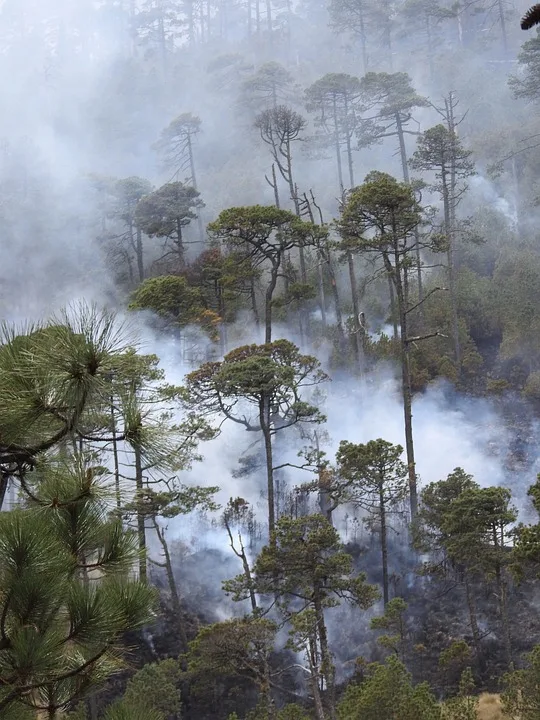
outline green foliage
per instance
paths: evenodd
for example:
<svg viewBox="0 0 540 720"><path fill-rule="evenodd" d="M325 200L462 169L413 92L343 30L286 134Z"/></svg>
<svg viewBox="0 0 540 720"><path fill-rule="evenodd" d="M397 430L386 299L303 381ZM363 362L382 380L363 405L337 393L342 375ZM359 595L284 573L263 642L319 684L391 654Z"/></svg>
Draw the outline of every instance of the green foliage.
<svg viewBox="0 0 540 720"><path fill-rule="evenodd" d="M523 98L532 102L537 101L540 97L540 84L538 79L540 70L540 39L538 36L530 39L523 43L521 50L518 56L518 63L525 71L519 76L511 76L509 80L509 84L516 98Z"/></svg>
<svg viewBox="0 0 540 720"><path fill-rule="evenodd" d="M273 650L277 627L275 623L266 619L247 616L209 625L200 630L195 640L191 642L187 657L188 663L188 672L200 683L205 683L214 678L232 677L249 679L262 691L268 691L268 659Z"/></svg>
<svg viewBox="0 0 540 720"><path fill-rule="evenodd" d="M280 103L293 99L293 78L290 72L278 62L271 61L261 65L255 73L243 81L240 88L241 101L253 110L257 111L276 106Z"/></svg>
<svg viewBox="0 0 540 720"><path fill-rule="evenodd" d="M522 720L536 720L540 712L540 646L536 646L527 657L528 665L525 669L515 670L503 676L503 691L501 695L503 711L510 717Z"/></svg>
<svg viewBox="0 0 540 720"><path fill-rule="evenodd" d="M249 429L260 429L260 407L263 402L268 402L279 415L286 427L298 422L321 422L324 418L315 407L302 400L301 391L303 387L310 387L326 380L327 376L320 368L320 362L311 356L302 355L297 347L287 340L280 340L269 344L244 346L236 349L226 355L222 362L208 363L187 376L187 387L193 407L212 413L222 413L227 417L243 424ZM246 400L256 408L253 419L237 413L236 406L239 400Z"/></svg>
<svg viewBox="0 0 540 720"><path fill-rule="evenodd" d="M129 224L134 223L136 207L141 198L149 194L152 190L152 186L150 182L143 178L137 177L129 177L116 181L113 188L113 192L115 199L114 214L118 216L124 223Z"/></svg>
<svg viewBox="0 0 540 720"><path fill-rule="evenodd" d="M368 676L361 685L349 685L338 707L338 720L441 720L441 709L426 683L413 687L410 676L405 667L395 656L390 656L385 665L375 664L368 667Z"/></svg>
<svg viewBox="0 0 540 720"><path fill-rule="evenodd" d="M108 520L102 474L86 467L81 457L71 461L60 459L57 463L40 467L41 498L32 500L29 508L0 514L0 580L3 623L0 644L0 676L3 690L0 694L0 710L31 691L33 702L55 708L62 708L93 690L121 667L122 639L125 632L139 628L151 619L154 591L143 584L127 579L126 570L131 567L137 556L137 538L123 529L119 520ZM99 582L86 583L84 576L98 572Z"/></svg>
<svg viewBox="0 0 540 720"><path fill-rule="evenodd" d="M344 551L337 532L325 518L318 514L296 519L283 517L278 520L272 543L264 547L253 566L253 575L256 592L263 595L274 595L286 606L296 598L301 598L311 604L320 603L326 607L338 605L340 599L346 599L362 608L368 608L378 599L378 593L375 587L367 584L364 574L352 577L352 558ZM245 576L241 575L224 585L226 591L233 594L236 600L248 597Z"/></svg>
<svg viewBox="0 0 540 720"><path fill-rule="evenodd" d="M182 228L190 224L192 220L198 218L194 210L205 206L200 197L200 193L191 186L178 182L173 182L165 185L141 199L138 204L135 215L135 223L144 233L151 237L168 238L173 239L178 246L182 241Z"/></svg>
<svg viewBox="0 0 540 720"><path fill-rule="evenodd" d="M499 487L480 488L461 468L457 468L446 480L431 484L424 489L421 496L421 504L416 531L416 541L419 546L433 549L442 549L452 561L469 569L491 576L510 563L510 556L505 547L508 543L509 526L516 520L516 511L510 504L511 493L508 489Z"/></svg>
<svg viewBox="0 0 540 720"><path fill-rule="evenodd" d="M310 86L306 91L306 106L309 112L318 112L322 119L325 113L332 112L335 102L341 116L346 111L347 107L351 110L354 103L360 97L361 91L361 86L358 78L344 73L330 73L325 75Z"/></svg>
<svg viewBox="0 0 540 720"><path fill-rule="evenodd" d="M439 657L439 666L444 669L457 664L458 665L463 664L470 660L471 656L471 649L464 639L461 640L457 640L451 643L448 648L442 651Z"/></svg>
<svg viewBox="0 0 540 720"><path fill-rule="evenodd" d="M341 479L341 489L343 500L352 502L371 512L378 511L382 505L388 508L406 497L408 491L407 468L402 460L403 448L399 445L394 445L382 439L378 439L364 444L356 444L341 440L336 457L338 475Z"/></svg>
<svg viewBox="0 0 540 720"><path fill-rule="evenodd" d="M196 288L201 294L204 306L217 312L224 321L231 321L235 319L235 313L242 304L242 297L249 295L251 282L258 280L261 272L253 268L250 260L241 252L222 252L218 246L203 251L184 273L191 287Z"/></svg>
<svg viewBox="0 0 540 720"><path fill-rule="evenodd" d="M305 247L317 244L326 238L326 232L323 228L302 220L289 211L279 209L274 206L255 206L231 208L221 212L217 220L208 225L208 232L217 239L222 240L232 249L245 252L255 267L266 261L280 265L285 251L301 245Z"/></svg>
<svg viewBox="0 0 540 720"><path fill-rule="evenodd" d="M88 406L101 398L105 378L119 365L124 350L122 333L113 314L98 312L95 307L81 305L72 312L61 313L59 317L27 329L24 333L17 334L16 330L5 326L2 333L0 352L0 388L4 408L0 422L0 463L9 466L13 463L33 464L36 456L54 446L76 428Z"/></svg>
<svg viewBox="0 0 540 720"><path fill-rule="evenodd" d="M277 720L310 720L310 717L303 708L295 704L288 704L282 709L278 712L277 716Z"/></svg>
<svg viewBox="0 0 540 720"><path fill-rule="evenodd" d="M311 716L306 713L298 704L288 704L282 709L276 712L274 709L272 717L276 720L311 720ZM261 702L258 707L251 711L246 716L246 720L268 720L269 716L269 712L268 707ZM237 715L235 714L229 716L228 720L239 720Z"/></svg>
<svg viewBox="0 0 540 720"><path fill-rule="evenodd" d="M499 353L502 359L523 358L533 370L537 370L539 321L538 294L540 290L540 260L534 252L503 254L498 263L493 280L496 293L496 307L499 314L502 333L502 340Z"/></svg>
<svg viewBox="0 0 540 720"><path fill-rule="evenodd" d="M134 310L150 310L160 316L182 327L199 321L203 310L203 305L201 293L197 288L190 287L185 277L171 275L148 278L141 283L133 294L129 309Z"/></svg>
<svg viewBox="0 0 540 720"><path fill-rule="evenodd" d="M341 218L336 224L341 236L349 242L354 242L359 251L369 253L381 253L385 259L385 271L390 270L391 262L397 262L397 269L410 265L407 255L407 238L423 221L422 210L415 197L414 191L408 184L400 183L388 174L374 171L367 176L363 184L350 192L342 209ZM397 255L390 258L390 254L397 251Z"/></svg>
<svg viewBox="0 0 540 720"><path fill-rule="evenodd" d="M514 570L518 577L523 577L524 565L529 564L538 567L540 564L540 523L525 525L520 523L516 529L513 552ZM540 475L538 475L536 483L529 488L527 493L531 500L537 514L540 514Z"/></svg>
<svg viewBox="0 0 540 720"><path fill-rule="evenodd" d="M390 74L383 72L368 72L361 80L361 87L366 103L377 106L380 117L385 117L411 110L416 107L424 107L428 105L428 100L418 95L412 86L410 77L407 73L399 72Z"/></svg>
<svg viewBox="0 0 540 720"><path fill-rule="evenodd" d="M431 483L423 489L420 499L420 507L415 527L415 544L422 549L435 549L444 545L445 541L445 533L443 528L445 513L452 502L468 490L474 490L479 488L478 484L474 482L473 477L465 472L462 468L456 468L446 479L438 482Z"/></svg>
<svg viewBox="0 0 540 720"><path fill-rule="evenodd" d="M148 707L165 718L172 715L179 719L181 707L180 695L178 685L181 675L181 669L178 661L173 659L167 659L159 662L145 665L129 680L123 698L123 704L132 709Z"/></svg>
<svg viewBox="0 0 540 720"><path fill-rule="evenodd" d="M410 161L411 168L422 171L433 171L437 182L432 187L442 192L443 185L450 182L449 176L452 169L457 179L469 177L475 173L474 164L471 158L472 152L464 148L456 134L448 129L445 125L439 124L425 131L418 139L417 148Z"/></svg>
<svg viewBox="0 0 540 720"><path fill-rule="evenodd" d="M158 141L153 146L161 158L164 168L179 171L191 163L191 145L196 136L200 132L201 126L201 122L200 118L189 113L184 113L175 118L161 133Z"/></svg>
<svg viewBox="0 0 540 720"><path fill-rule="evenodd" d="M490 487L465 490L452 500L443 514L442 529L445 536L445 547L451 558L469 567L492 573L497 566L510 558L504 549L507 539L508 528L516 519L516 510L509 505L511 494L508 489L499 487Z"/></svg>
<svg viewBox="0 0 540 720"><path fill-rule="evenodd" d="M158 710L145 703L134 705L121 700L107 708L104 715L104 720L166 720L166 715Z"/></svg>
<svg viewBox="0 0 540 720"><path fill-rule="evenodd" d="M477 720L478 716L477 712L479 703L478 697L473 695L475 688L475 683L471 668L467 667L462 673L459 686L459 694L445 702L443 706L442 717L445 720Z"/></svg>
<svg viewBox="0 0 540 720"><path fill-rule="evenodd" d="M379 636L377 640L380 645L396 654L403 661L405 657L406 645L408 632L406 622L405 615L408 605L401 597L396 597L389 601L386 606L383 615L372 619L370 625L371 629L388 631L393 634L386 634Z"/></svg>

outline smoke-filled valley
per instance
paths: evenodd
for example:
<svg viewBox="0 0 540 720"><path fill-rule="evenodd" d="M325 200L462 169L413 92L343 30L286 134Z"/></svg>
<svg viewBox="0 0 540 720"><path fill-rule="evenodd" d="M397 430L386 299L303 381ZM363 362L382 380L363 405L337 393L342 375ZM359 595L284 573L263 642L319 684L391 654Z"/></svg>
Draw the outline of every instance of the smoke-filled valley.
<svg viewBox="0 0 540 720"><path fill-rule="evenodd" d="M540 179L540 15L522 0L0 0L0 73L5 108L0 120L0 296L3 323L0 356L0 715L8 720L67 717L76 720L451 720L538 718L540 711L540 480L540 253L538 245Z"/></svg>

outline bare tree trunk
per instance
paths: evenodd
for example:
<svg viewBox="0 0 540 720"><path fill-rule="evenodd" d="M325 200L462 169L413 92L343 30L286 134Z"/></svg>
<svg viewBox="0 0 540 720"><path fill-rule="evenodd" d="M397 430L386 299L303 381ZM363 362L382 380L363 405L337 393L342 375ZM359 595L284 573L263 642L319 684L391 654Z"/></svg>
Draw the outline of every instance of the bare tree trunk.
<svg viewBox="0 0 540 720"><path fill-rule="evenodd" d="M359 319L360 313L358 294L354 265L354 260L351 252L348 250L346 254L347 258L349 273L354 322L353 323L354 345L356 358L360 371L364 371L364 360L363 353L364 347L362 334L362 330Z"/></svg>
<svg viewBox="0 0 540 720"><path fill-rule="evenodd" d="M339 189L340 195L343 193L344 188L342 168L342 164L340 144L339 131L339 125L337 113L337 101L334 96L333 103L333 110L334 132L334 138L336 155L338 174Z"/></svg>
<svg viewBox="0 0 540 720"><path fill-rule="evenodd" d="M116 507L119 512L121 505L120 469L119 464L118 447L116 426L116 422L113 399L111 395L110 403L112 440L113 461L115 484Z"/></svg>
<svg viewBox="0 0 540 720"><path fill-rule="evenodd" d="M480 633L477 616L476 605L470 582L469 571L465 567L464 572L464 580L467 606L468 608L470 625L473 638L473 642L478 659L481 660L482 655Z"/></svg>
<svg viewBox="0 0 540 720"><path fill-rule="evenodd" d="M276 174L275 168L275 164L272 164L272 182L270 183L273 189L274 193L275 204L278 209L280 209L280 204L279 191Z"/></svg>
<svg viewBox="0 0 540 720"><path fill-rule="evenodd" d="M142 232L140 228L137 228L136 235L136 250L137 264L139 277L139 281L143 283L145 275L144 268L144 259L142 237Z"/></svg>
<svg viewBox="0 0 540 720"><path fill-rule="evenodd" d="M267 28L269 35L269 43L272 44L272 33L273 29L272 12L271 0L266 0L267 23Z"/></svg>
<svg viewBox="0 0 540 720"><path fill-rule="evenodd" d="M277 283L277 278L279 267L276 266L271 269L271 278L265 294L265 344L271 343L272 339L272 302L273 296Z"/></svg>
<svg viewBox="0 0 540 720"><path fill-rule="evenodd" d="M383 599L385 608L389 601L388 561L388 557L386 515L386 507L382 480L379 489L379 514L381 538L381 555L382 563L383 585Z"/></svg>
<svg viewBox="0 0 540 720"><path fill-rule="evenodd" d="M444 165L441 173L442 177L443 199L445 232L447 239L448 247L447 254L449 287L451 303L451 314L452 330L456 368L459 377L461 374L461 352L459 336L459 322L457 306L457 299L456 280L454 256L454 245L453 228L451 219L450 196L448 185L447 171Z"/></svg>
<svg viewBox="0 0 540 720"><path fill-rule="evenodd" d="M191 133L189 131L187 134L187 140L188 156L190 169L191 179L191 183L194 189L198 192L198 187L195 166L193 149L191 137ZM197 215L197 220L199 239L202 242L204 242L204 228L200 209Z"/></svg>
<svg viewBox="0 0 540 720"><path fill-rule="evenodd" d="M251 278L250 283L250 297L252 309L253 314L255 322L257 328L259 328L260 322L260 318L258 310L256 294L255 287L255 282L253 278Z"/></svg>
<svg viewBox="0 0 540 720"><path fill-rule="evenodd" d="M359 17L360 40L361 44L362 55L363 65L363 74L367 73L369 69L369 65L367 47L367 40L365 27L364 12L364 7L363 0L359 0L357 5Z"/></svg>
<svg viewBox="0 0 540 720"><path fill-rule="evenodd" d="M137 527L139 546L139 579L146 584L147 581L146 537L145 516L141 507L137 509ZM135 459L135 472L136 488L138 499L138 503L142 503L143 481L143 475L141 449L138 443L135 443L133 447Z"/></svg>
<svg viewBox="0 0 540 720"><path fill-rule="evenodd" d="M271 545L275 543L274 531L275 529L275 507L274 488L273 465L272 436L271 432L270 407L270 401L268 397L263 397L260 407L260 425L263 434L266 460L267 480L268 511L269 536Z"/></svg>
<svg viewBox="0 0 540 720"><path fill-rule="evenodd" d="M410 375L409 352L407 334L408 330L406 302L400 267L399 250L396 246L394 253L395 268L391 264L388 254L384 256L385 264L390 280L394 282L399 315L400 333L400 347L402 375L402 387L405 439L408 471L411 519L416 517L418 504L417 487L412 418L412 395Z"/></svg>
<svg viewBox="0 0 540 720"><path fill-rule="evenodd" d="M308 661L310 668L310 682L312 690L314 703L315 712L317 720L326 720L326 717L319 687L319 675L316 661L313 656L316 656L315 642L313 639L309 641L310 647L306 651Z"/></svg>
<svg viewBox="0 0 540 720"><path fill-rule="evenodd" d="M422 324L424 315L423 302L424 295L423 292L423 286L420 247L420 235L417 225L414 229L417 278L418 291L419 313ZM410 178L408 166L405 139L404 135L402 118L400 113L396 111L395 116L396 128L399 142L400 154L404 182L410 185Z"/></svg>
<svg viewBox="0 0 540 720"><path fill-rule="evenodd" d="M431 22L431 18L428 11L426 14L426 30L428 46L428 52L429 72L430 80L433 81L435 72L434 67L434 60L433 43Z"/></svg>
<svg viewBox="0 0 540 720"><path fill-rule="evenodd" d="M507 584L501 567L501 563L497 561L495 567L495 576L497 591L497 596L500 618L503 631L503 637L508 668L512 670L512 648L509 625L507 601ZM499 542L497 527L494 525L492 534L495 551L499 553L503 551L502 543Z"/></svg>
<svg viewBox="0 0 540 720"><path fill-rule="evenodd" d="M393 282L391 277L389 274L388 279L389 291L390 307L391 319L393 327L393 338L397 341L399 334L397 313L396 312L395 291Z"/></svg>
<svg viewBox="0 0 540 720"><path fill-rule="evenodd" d="M345 345L345 337L343 325L343 319L341 305L334 266L331 255L331 250L327 245L326 250L326 260L330 277L330 281L334 303L334 307L336 315L336 324L338 332L338 336L339 342L342 347Z"/></svg>
<svg viewBox="0 0 540 720"><path fill-rule="evenodd" d="M5 499L6 494L9 483L9 476L2 473L0 480L0 510L2 510Z"/></svg>
<svg viewBox="0 0 540 720"><path fill-rule="evenodd" d="M181 222L179 218L177 218L177 242L176 240L177 251L181 268L184 268L185 264L184 253L183 237L182 228Z"/></svg>
<svg viewBox="0 0 540 720"><path fill-rule="evenodd" d="M502 0L497 0L497 4L501 29L502 38L503 42L503 47L505 58L508 53L508 40L506 24L506 20L504 10L504 6Z"/></svg>
<svg viewBox="0 0 540 720"><path fill-rule="evenodd" d="M345 116L346 147L347 155L350 189L354 187L354 174L352 153L351 140L351 135L349 127L348 114L348 99L345 95L345 104L344 108Z"/></svg>
<svg viewBox="0 0 540 720"><path fill-rule="evenodd" d="M244 574L249 590L250 600L253 614L257 611L258 607L251 570L247 558L243 544L241 535L239 535L240 550L237 550L235 545L230 526L227 520L225 520L225 525L229 538L231 548L237 557L241 560Z"/></svg>
<svg viewBox="0 0 540 720"><path fill-rule="evenodd" d="M169 588L171 595L171 600L175 621L183 647L184 652L188 650L188 640L184 625L181 619L182 614L182 610L178 588L174 575L169 548L163 531L158 524L154 517L154 528L162 549L165 560L164 565L167 577Z"/></svg>
<svg viewBox="0 0 540 720"><path fill-rule="evenodd" d="M400 111L396 111L395 116L396 128L399 142L400 156L402 166L402 170L405 183L410 184L410 179L407 160L406 146L405 141L401 116Z"/></svg>
<svg viewBox="0 0 540 720"><path fill-rule="evenodd" d="M321 260L317 264L318 289L319 293L319 303L321 310L321 316L323 328L327 328L326 307L326 302L324 285L324 281L323 266Z"/></svg>
<svg viewBox="0 0 540 720"><path fill-rule="evenodd" d="M317 587L315 587L314 598L314 607L317 625L317 630L321 651L321 664L323 669L322 674L326 684L326 692L325 701L327 715L331 720L335 720L335 669L328 643L326 626L324 616L324 612L319 592Z"/></svg>

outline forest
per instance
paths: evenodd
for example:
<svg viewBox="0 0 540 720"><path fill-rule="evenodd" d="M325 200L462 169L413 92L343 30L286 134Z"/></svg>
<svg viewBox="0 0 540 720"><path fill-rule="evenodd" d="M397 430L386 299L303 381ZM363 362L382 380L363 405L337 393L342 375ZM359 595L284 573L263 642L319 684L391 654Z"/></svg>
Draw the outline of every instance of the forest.
<svg viewBox="0 0 540 720"><path fill-rule="evenodd" d="M0 0L0 74L4 106L0 128L0 719L19 720L539 720L540 705L540 26L524 0Z"/></svg>

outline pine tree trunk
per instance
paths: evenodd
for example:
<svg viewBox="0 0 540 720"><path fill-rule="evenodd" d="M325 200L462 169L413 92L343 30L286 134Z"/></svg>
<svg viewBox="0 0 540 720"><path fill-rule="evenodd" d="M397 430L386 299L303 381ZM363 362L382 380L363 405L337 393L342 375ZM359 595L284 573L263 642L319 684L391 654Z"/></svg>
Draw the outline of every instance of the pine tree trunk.
<svg viewBox="0 0 540 720"><path fill-rule="evenodd" d="M395 287L399 318L400 330L400 348L402 375L402 388L404 419L405 440L408 470L411 520L416 517L418 503L417 492L417 482L415 461L412 416L412 395L410 375L409 354L407 336L408 330L406 301L401 273L399 251L396 240L396 247L394 253L394 261L395 265L393 268L388 255L384 255L385 264L389 277Z"/></svg>
<svg viewBox="0 0 540 720"><path fill-rule="evenodd" d="M275 506L274 487L273 464L272 438L270 412L271 410L269 397L263 395L260 405L259 412L260 426L263 434L265 451L267 479L268 515L269 535L271 543L275 543L274 531L275 529Z"/></svg>
<svg viewBox="0 0 540 720"><path fill-rule="evenodd" d="M399 334L398 319L396 310L395 291L394 284L390 275L388 277L389 294L390 306L391 319L393 327L393 338L397 342Z"/></svg>
<svg viewBox="0 0 540 720"><path fill-rule="evenodd" d="M184 625L182 621L182 609L178 589L174 575L169 548L163 531L159 526L154 517L154 528L162 549L165 560L165 567L171 598L172 607L176 626L183 646L182 650L186 652L188 648L188 640Z"/></svg>
<svg viewBox="0 0 540 720"><path fill-rule="evenodd" d="M147 581L146 537L145 518L144 513L140 507L137 512L137 527L139 546L139 579L146 584ZM135 443L133 447L135 459L135 473L136 487L138 503L142 503L143 481L143 475L141 449L138 443Z"/></svg>
<svg viewBox="0 0 540 720"><path fill-rule="evenodd" d="M469 619L473 638L473 642L478 660L481 661L482 653L481 646L480 633L477 616L476 605L473 592L471 586L469 573L466 567L464 570L464 580L467 606L469 614Z"/></svg>
<svg viewBox="0 0 540 720"><path fill-rule="evenodd" d="M502 0L497 0L498 14L499 12L499 19L501 27L501 31L503 43L504 56L506 57L508 53L508 40L504 7Z"/></svg>
<svg viewBox="0 0 540 720"><path fill-rule="evenodd" d="M111 403L110 407L111 415L112 443L113 461L115 484L115 494L117 511L119 511L121 507L121 497L120 474L117 435L116 422L113 399L111 395Z"/></svg>
<svg viewBox="0 0 540 720"><path fill-rule="evenodd" d="M361 372L364 370L364 362L363 351L364 347L362 333L362 329L360 325L359 317L360 313L358 293L354 265L354 260L351 252L348 249L346 253L349 272L349 277L351 289L351 294L353 310L353 324L354 344L356 359Z"/></svg>
<svg viewBox="0 0 540 720"><path fill-rule="evenodd" d="M363 74L367 73L369 69L369 65L367 47L367 40L365 26L364 11L364 7L363 0L359 0L357 5L359 20L360 38L362 54L363 66Z"/></svg>
<svg viewBox="0 0 540 720"><path fill-rule="evenodd" d="M396 111L395 116L396 128L399 142L401 162L404 182L410 185L410 178L408 166L406 147L404 135L402 118L400 113ZM423 286L420 249L420 235L417 225L414 229L417 278L418 292L419 312L422 325L424 313L423 308Z"/></svg>
<svg viewBox="0 0 540 720"><path fill-rule="evenodd" d="M340 143L339 130L339 125L337 111L337 101L334 95L333 102L333 111L334 133L334 138L336 155L338 174L339 189L340 195L342 194L344 189Z"/></svg>
<svg viewBox="0 0 540 720"><path fill-rule="evenodd" d="M458 375L461 376L461 352L459 336L459 321L457 307L457 298L454 253L454 242L452 221L450 192L448 185L448 171L443 164L441 171L442 179L445 233L447 240L448 248L447 253L449 286L451 303L451 319L455 361Z"/></svg>
<svg viewBox="0 0 540 720"><path fill-rule="evenodd" d="M326 684L326 694L325 696L326 714L331 720L335 720L335 669L329 647L328 643L327 632L324 616L324 612L320 596L320 592L316 585L314 589L314 607L317 626L317 631L321 652L322 675Z"/></svg>
<svg viewBox="0 0 540 720"><path fill-rule="evenodd" d="M279 191L276 174L275 168L275 164L272 164L272 181L271 185L273 189L274 193L274 197L275 203L276 208L280 209L280 202Z"/></svg>
<svg viewBox="0 0 540 720"><path fill-rule="evenodd" d="M177 238L176 243L178 256L181 270L185 265L183 240L182 227L181 223L180 218L177 218L176 226L177 225L176 231L177 233Z"/></svg>
<svg viewBox="0 0 540 720"><path fill-rule="evenodd" d="M310 640L310 648L306 652L310 668L310 682L312 690L314 703L315 712L317 720L326 720L326 717L319 687L319 675L316 663L313 658L316 653L313 640Z"/></svg>
<svg viewBox="0 0 540 720"><path fill-rule="evenodd" d="M139 281L143 282L145 277L144 268L144 259L142 237L142 233L141 229L137 228L136 235L136 252Z"/></svg>
<svg viewBox="0 0 540 720"><path fill-rule="evenodd" d="M503 577L503 573L501 563L497 560L495 566L495 576L497 591L500 618L503 632L504 646L509 671L512 667L512 647L511 643L507 602L507 585L506 581ZM496 553L503 553L504 549L498 538L498 528L493 525L493 542Z"/></svg>
<svg viewBox="0 0 540 720"><path fill-rule="evenodd" d="M273 296L277 283L277 279L279 268L279 266L273 266L271 270L271 278L265 294L265 344L271 343L272 339L272 302Z"/></svg>
<svg viewBox="0 0 540 720"><path fill-rule="evenodd" d="M269 35L269 40L270 46L272 43L272 33L273 29L272 12L271 0L266 0L267 22L267 28Z"/></svg>
<svg viewBox="0 0 540 720"><path fill-rule="evenodd" d="M354 187L354 174L352 153L351 140L351 134L349 126L349 122L348 118L349 114L348 98L345 96L344 112L345 118L346 147L349 175L349 187L352 188Z"/></svg>
<svg viewBox="0 0 540 720"><path fill-rule="evenodd" d="M428 11L426 14L426 29L428 49L429 75L431 82L434 78L434 60L433 43L431 23L431 18Z"/></svg>
<svg viewBox="0 0 540 720"><path fill-rule="evenodd" d="M255 287L255 282L253 278L250 278L250 297L252 310L256 327L259 328L260 324L260 318L258 310L256 294Z"/></svg>
<svg viewBox="0 0 540 720"><path fill-rule="evenodd" d="M0 510L2 510L5 499L6 494L9 483L9 476L2 473L0 477Z"/></svg>
<svg viewBox="0 0 540 720"><path fill-rule="evenodd" d="M382 480L379 489L379 514L381 537L381 553L383 582L383 599L384 606L385 608L389 601L388 563L387 532L386 519L386 507L384 495L384 490Z"/></svg>

